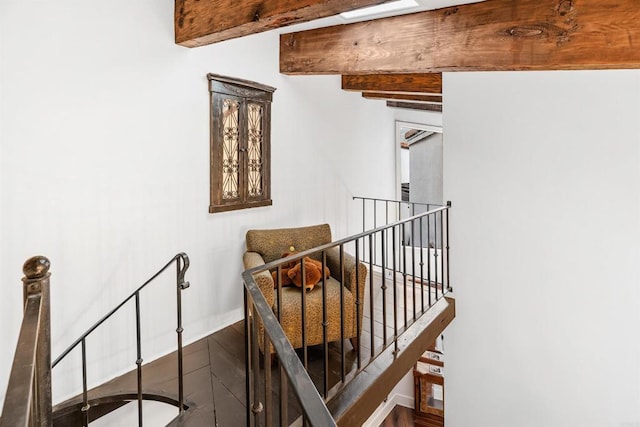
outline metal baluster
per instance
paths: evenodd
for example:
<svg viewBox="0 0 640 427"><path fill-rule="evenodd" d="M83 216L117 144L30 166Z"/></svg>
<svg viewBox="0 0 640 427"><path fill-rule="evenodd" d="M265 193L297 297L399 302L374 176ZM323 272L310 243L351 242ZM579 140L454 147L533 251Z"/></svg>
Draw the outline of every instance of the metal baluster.
<svg viewBox="0 0 640 427"><path fill-rule="evenodd" d="M189 286L188 282L185 283L181 274L182 269L181 264L181 258L177 258L176 262L177 270L177 284L176 288L177 308L177 326L176 331L177 335L178 355L178 385L179 407L179 413L184 412L184 390L183 367L183 342L182 335L183 331L182 322L182 315L181 292Z"/></svg>
<svg viewBox="0 0 640 427"><path fill-rule="evenodd" d="M341 282L340 291L340 323L341 327L340 330L341 364L341 381L344 383L346 375L345 345L344 342L345 338L344 307L344 285L345 281L344 260L344 249L343 244L340 244L339 252L340 284ZM355 316L358 317L358 306L356 305L356 309ZM356 270L358 267L359 260L356 259ZM356 295L358 292L358 287L356 284Z"/></svg>
<svg viewBox="0 0 640 427"><path fill-rule="evenodd" d="M366 201L363 197L362 201L362 205L363 219L362 224L363 230L361 231L365 232L366 230Z"/></svg>
<svg viewBox="0 0 640 427"><path fill-rule="evenodd" d="M447 201L446 220L446 243L447 265L447 292L451 292L452 290L450 282L450 267L449 248L450 250L449 241L449 211L452 205L451 201Z"/></svg>
<svg viewBox="0 0 640 427"><path fill-rule="evenodd" d="M396 229L395 225L392 229L392 249L393 255L392 260L393 266L393 305L394 327L394 353L397 354L398 350L398 319L397 312L398 308L397 297L397 278L396 272L397 268L396 261Z"/></svg>
<svg viewBox="0 0 640 427"><path fill-rule="evenodd" d="M283 420L287 420L288 401L287 392L287 383L286 372L282 369L282 365L280 362L279 371L280 376L279 381L280 398L279 405L279 416L281 425L284 425ZM278 265L276 269L276 301L277 319L279 324L282 324L282 309L281 305L282 297L282 265ZM277 355L273 356L277 358ZM270 346L269 351L270 353Z"/></svg>
<svg viewBox="0 0 640 427"><path fill-rule="evenodd" d="M386 255L387 257L386 248L386 238L387 229L383 229L381 233L382 257L382 287L381 285L382 293L382 304L383 332L383 347L387 345L387 330L386 293L387 288L386 281Z"/></svg>
<svg viewBox="0 0 640 427"><path fill-rule="evenodd" d="M139 292L135 292L135 297L136 320L137 358L136 362L137 368L137 390L138 412L138 424L140 427L143 425L142 402L142 366L143 360L141 354L141 333L140 310L140 299Z"/></svg>
<svg viewBox="0 0 640 427"><path fill-rule="evenodd" d="M444 211L440 211L440 227L441 231L440 235L440 239L441 254L440 258L441 270L441 287L442 295L445 296L445 279L444 252L445 249L444 244Z"/></svg>
<svg viewBox="0 0 640 427"><path fill-rule="evenodd" d="M369 234L369 253L370 257L369 268L369 298L370 320L370 333L371 337L370 354L372 359L375 355L375 331L374 308L374 289L373 270L372 253L373 249L372 246L372 242L373 234Z"/></svg>
<svg viewBox="0 0 640 427"><path fill-rule="evenodd" d="M357 366L359 370L361 367L360 336L362 327L361 323L360 312L361 308L360 307L361 303L360 298L360 292L356 292L356 342L357 362ZM355 239L355 261L356 265L355 269L356 273L356 287L359 287L360 281L360 271L359 267L360 257L359 253L360 249L359 239Z"/></svg>
<svg viewBox="0 0 640 427"><path fill-rule="evenodd" d="M301 286L301 321L302 327L301 334L303 354L303 364L306 370L308 370L308 350L306 340L306 273L305 264L302 259L300 259L301 267L300 271L302 279Z"/></svg>
<svg viewBox="0 0 640 427"><path fill-rule="evenodd" d="M326 399L328 395L329 385L328 375L329 373L329 366L328 361L329 357L328 338L328 318L327 295L327 290L325 274L326 264L326 251L322 250L322 255L322 293L323 315L323 320L322 324L323 328L323 349L324 353L323 358L323 367L324 373L323 378L324 396Z"/></svg>
<svg viewBox="0 0 640 427"><path fill-rule="evenodd" d="M415 220L411 220L411 253L412 275L412 296L413 316L414 322L417 318L416 311L416 288L415 283L416 279L415 246ZM412 208L415 208L415 205L412 205Z"/></svg>
<svg viewBox="0 0 640 427"><path fill-rule="evenodd" d="M252 345L251 335L253 332L251 326L251 320L250 297L246 287L244 287L244 305L245 319L244 323L245 341L245 389L247 402L246 403L246 421L247 425L252 426L254 425L253 421L252 412L253 403L254 401L252 392L253 388L251 371L252 365L251 360L252 352L251 343Z"/></svg>
<svg viewBox="0 0 640 427"><path fill-rule="evenodd" d="M279 323L281 324L282 308L281 309L282 293L282 265L278 265L277 269L276 286L277 299L276 303L277 311L277 318Z"/></svg>
<svg viewBox="0 0 640 427"><path fill-rule="evenodd" d="M280 381L280 426L288 426L288 379L282 363L279 363Z"/></svg>
<svg viewBox="0 0 640 427"><path fill-rule="evenodd" d="M430 221L431 214L426 215L427 221L427 239L428 243L427 270L428 295L429 308L432 306L431 273L431 258L432 260L431 251L431 228Z"/></svg>
<svg viewBox="0 0 640 427"><path fill-rule="evenodd" d="M252 332L251 337L252 364L253 378L253 397L252 401L253 403L251 409L253 413L254 426L260 426L260 414L264 408L262 402L259 401L260 392L259 388L260 382L259 355L259 345L258 341L259 327L259 323L257 311L252 311L252 323L251 328ZM270 348L265 348L262 353L270 352ZM267 334L266 330L262 333ZM252 300L250 304L254 304Z"/></svg>
<svg viewBox="0 0 640 427"><path fill-rule="evenodd" d="M399 247L403 248L404 246L404 238L405 240L404 231L404 225L402 229L401 228L402 233L398 236L399 246ZM398 250L398 255L399 259L398 263L400 267L402 264L402 260L404 257L403 249L399 251ZM403 220L402 219L402 214L401 216L402 210L402 203L399 203L398 205L399 221Z"/></svg>
<svg viewBox="0 0 640 427"><path fill-rule="evenodd" d="M389 200L385 201L385 225L388 225L389 223Z"/></svg>
<svg viewBox="0 0 640 427"><path fill-rule="evenodd" d="M419 261L420 269L420 278L421 300L421 304L422 314L425 310L424 299L424 257L423 252L424 254L423 231L423 219L422 215L419 219L419 224L420 230L419 234L420 238L420 263Z"/></svg>
<svg viewBox="0 0 640 427"><path fill-rule="evenodd" d="M435 296L435 302L439 301L438 286L438 262L439 258L438 251L438 230L437 211L434 215L434 266Z"/></svg>
<svg viewBox="0 0 640 427"><path fill-rule="evenodd" d="M83 405L81 409L83 421L83 426L88 427L89 423L89 413L90 405L88 401L87 382L87 372L86 349L86 342L83 338L81 342L82 366L82 372L83 394Z"/></svg>
<svg viewBox="0 0 640 427"><path fill-rule="evenodd" d="M377 263L377 241L374 235L370 235L369 243L370 247L369 255L370 261L370 266ZM373 229L377 228L377 201L374 200L374 226L371 228ZM371 247L373 244L373 252Z"/></svg>
<svg viewBox="0 0 640 427"><path fill-rule="evenodd" d="M265 329L264 336L264 343L263 341L264 348L264 376L265 384L264 382L265 404L264 406L265 408L264 414L265 418L265 427L272 427L272 413L273 405L272 407L271 384L271 352L270 350L271 346L269 338L267 333Z"/></svg>
<svg viewBox="0 0 640 427"><path fill-rule="evenodd" d="M404 317L404 326L406 330L408 323L408 315L407 310L408 306L407 293L407 273L406 256L406 252L402 257L402 264L403 286L403 293L404 303L403 307ZM402 223L402 230L401 228L403 239L404 238L406 231L405 223ZM403 240L403 246L402 244L401 253L406 251L406 246Z"/></svg>

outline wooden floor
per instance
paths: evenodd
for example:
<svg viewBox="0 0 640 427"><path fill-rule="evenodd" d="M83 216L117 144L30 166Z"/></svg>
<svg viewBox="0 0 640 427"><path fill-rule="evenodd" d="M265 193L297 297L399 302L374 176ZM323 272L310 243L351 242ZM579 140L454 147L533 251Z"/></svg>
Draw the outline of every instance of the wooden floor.
<svg viewBox="0 0 640 427"><path fill-rule="evenodd" d="M385 419L379 427L411 427L415 426L415 413L412 409L400 406L396 406L392 411Z"/></svg>
<svg viewBox="0 0 640 427"><path fill-rule="evenodd" d="M232 427L246 425L244 333L244 325L241 321L184 347L185 401L189 408L184 414L169 425L173 426L209 426ZM143 366L144 393L164 395L177 400L177 354L171 354ZM116 394L130 394L136 391L136 374L132 372L115 379L89 392L89 399ZM322 394L323 386L323 356L322 345L308 348L309 374ZM339 381L342 368L341 361L341 346L339 342L330 344L329 375L330 388ZM361 356L365 364L369 354L372 338L370 309L366 308L361 341ZM385 328L382 322L382 312L374 308L373 339L375 347L382 346L382 332ZM345 372L349 372L357 368L357 354L347 339L344 344L345 358ZM301 415L296 400L289 389L288 419L290 423ZM401 412L394 421L385 421L384 426L396 425L401 426L407 425L408 415ZM275 389L273 393L277 399L278 369L277 362L271 369ZM393 335L393 316L388 313L386 327L389 340ZM418 292L408 292L409 298L406 302L410 319L413 297ZM404 315L399 315L399 327L404 328ZM100 414L100 407L95 404L90 410ZM274 426L279 423L276 410L274 416ZM405 306L404 293L400 305ZM382 298L378 293L374 299ZM395 421L399 424L388 424ZM76 405L80 402L76 397Z"/></svg>

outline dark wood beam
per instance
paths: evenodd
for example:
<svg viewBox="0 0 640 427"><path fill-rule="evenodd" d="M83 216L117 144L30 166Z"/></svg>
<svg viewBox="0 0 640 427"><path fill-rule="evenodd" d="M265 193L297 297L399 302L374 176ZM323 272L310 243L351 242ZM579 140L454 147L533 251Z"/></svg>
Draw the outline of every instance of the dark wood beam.
<svg viewBox="0 0 640 427"><path fill-rule="evenodd" d="M401 94L385 92L365 92L361 94L365 99L380 100L386 100L395 101L399 100L408 101L416 103L442 104L442 96L429 95L415 94Z"/></svg>
<svg viewBox="0 0 640 427"><path fill-rule="evenodd" d="M387 107L396 108L410 109L427 111L442 112L442 104L415 103L413 102L389 101L387 101Z"/></svg>
<svg viewBox="0 0 640 427"><path fill-rule="evenodd" d="M295 1L285 0L176 0L174 14L175 40L177 44L189 47L196 47L243 36L289 25L334 15L343 12L386 2L387 0L299 0Z"/></svg>
<svg viewBox="0 0 640 427"><path fill-rule="evenodd" d="M397 94L442 94L442 73L430 73L420 74L410 73L408 74L381 74L359 75L342 75L342 89L350 91L362 91L386 92Z"/></svg>
<svg viewBox="0 0 640 427"><path fill-rule="evenodd" d="M640 8L637 0L489 0L483 2L346 25L329 27L281 35L280 44L280 71L286 74L358 74L381 73L419 73L443 71L550 70L640 68Z"/></svg>

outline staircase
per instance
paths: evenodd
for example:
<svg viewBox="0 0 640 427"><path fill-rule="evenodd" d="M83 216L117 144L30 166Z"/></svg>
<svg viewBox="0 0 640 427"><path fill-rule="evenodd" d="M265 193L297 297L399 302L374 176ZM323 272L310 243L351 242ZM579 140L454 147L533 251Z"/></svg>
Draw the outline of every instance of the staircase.
<svg viewBox="0 0 640 427"><path fill-rule="evenodd" d="M25 276L23 280L25 311L6 396L0 422L0 427L43 426L84 426L132 402L136 402L138 426L143 426L143 400L150 400L173 405L179 414L188 409L184 397L181 293L190 286L185 280L185 274L189 266L187 254L179 253L147 281L91 327L74 342L52 363L50 353L49 274L50 262L46 257L39 256L28 259L23 268ZM176 265L176 286L177 350L174 364L176 383L175 392L164 389L153 390L143 383L143 352L141 336L141 291L174 264ZM114 388L102 387L89 391L87 383L87 338L127 304L135 304L136 350L134 381L119 382L113 379ZM73 351L81 351L82 394L52 407L51 371Z"/></svg>

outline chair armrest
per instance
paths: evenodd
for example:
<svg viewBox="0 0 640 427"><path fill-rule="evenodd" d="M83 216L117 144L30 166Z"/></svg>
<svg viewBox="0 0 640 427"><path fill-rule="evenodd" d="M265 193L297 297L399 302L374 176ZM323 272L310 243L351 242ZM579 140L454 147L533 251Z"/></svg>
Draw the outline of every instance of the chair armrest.
<svg viewBox="0 0 640 427"><path fill-rule="evenodd" d="M355 257L348 253L344 252L343 260L344 276L344 281L343 285L355 296L357 295L359 301L363 301L364 297L364 291L367 273L367 267L362 263L358 261L358 271L356 275L356 261ZM333 277L339 281L341 280L340 263L340 252L338 247L330 248L326 253L327 265Z"/></svg>
<svg viewBox="0 0 640 427"><path fill-rule="evenodd" d="M270 307L272 307L274 303L274 282L270 272L267 270L262 272L258 273L253 276L257 284ZM266 264L260 254L256 252L245 252L243 256L243 261L245 269L249 269Z"/></svg>

